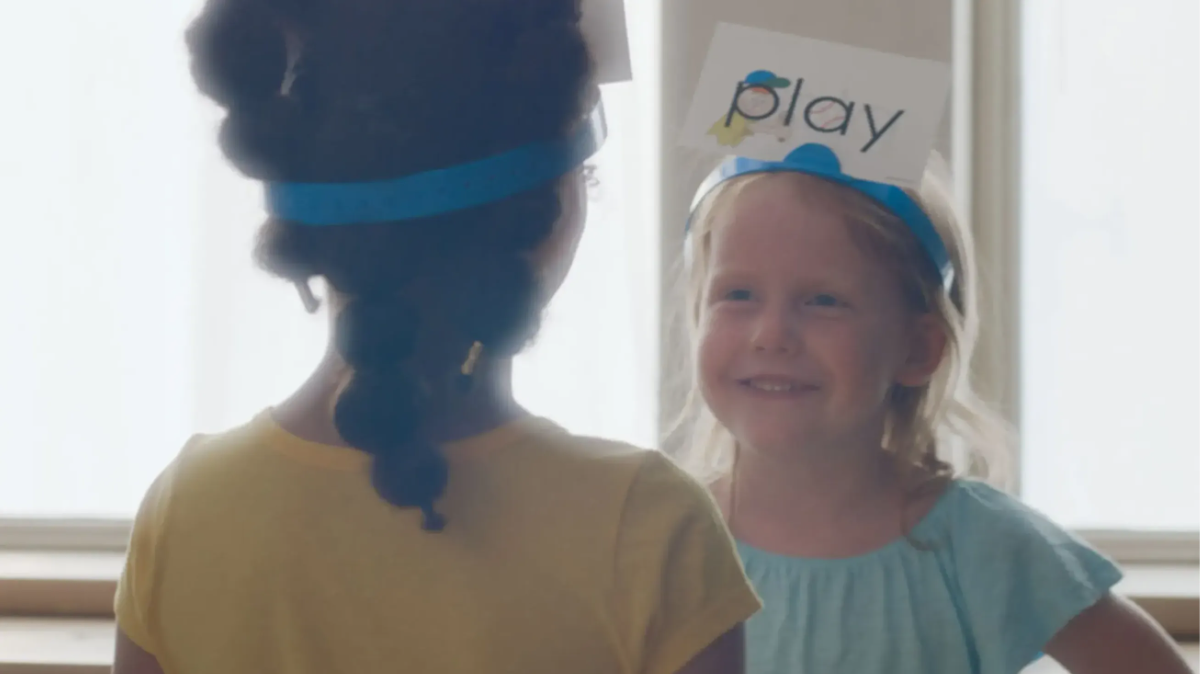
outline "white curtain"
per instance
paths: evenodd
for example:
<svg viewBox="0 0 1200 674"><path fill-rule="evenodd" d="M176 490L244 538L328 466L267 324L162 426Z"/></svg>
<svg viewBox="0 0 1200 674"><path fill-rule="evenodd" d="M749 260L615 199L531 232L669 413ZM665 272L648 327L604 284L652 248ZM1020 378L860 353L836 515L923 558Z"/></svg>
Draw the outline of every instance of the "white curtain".
<svg viewBox="0 0 1200 674"><path fill-rule="evenodd" d="M293 288L258 271L251 262L252 236L263 218L259 188L230 169L214 145L219 112L194 92L181 35L199 0L64 1L10 6L0 27L0 70L6 102L0 117L0 180L4 205L0 276L5 291L0 334L0 517L129 518L149 482L193 432L227 429L281 399L305 378L325 348L327 315L306 315ZM597 158L599 181L576 267L549 312L540 340L517 362L516 391L521 402L572 430L646 444L654 442L656 414L657 237L650 200L657 144L647 142L648 89L625 83L604 90L611 131L609 143ZM635 55L655 51L637 44Z"/></svg>

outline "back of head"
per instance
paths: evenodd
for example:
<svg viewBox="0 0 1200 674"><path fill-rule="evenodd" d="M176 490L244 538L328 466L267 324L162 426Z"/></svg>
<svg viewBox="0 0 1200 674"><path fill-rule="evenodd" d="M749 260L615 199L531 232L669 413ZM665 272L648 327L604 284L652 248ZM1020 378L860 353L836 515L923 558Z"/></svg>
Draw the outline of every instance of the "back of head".
<svg viewBox="0 0 1200 674"><path fill-rule="evenodd" d="M265 181L299 183L347 183L392 179L469 162L536 142L562 139L583 119L592 92L590 56L579 28L579 0L210 0L187 34L197 86L228 111L219 136L224 154L247 176ZM442 526L432 506L445 488L448 467L437 446L426 438L421 427L432 406L453 399L455 379L465 354L477 342L495 356L513 355L535 334L543 297L529 255L551 233L562 209L557 181L482 206L404 222L322 227L271 219L261 227L257 257L268 271L298 284L322 276L338 293L336 347L353 372L339 393L333 420L345 441L373 455L373 480L380 495L398 506L422 508L428 529Z"/></svg>
<svg viewBox="0 0 1200 674"><path fill-rule="evenodd" d="M975 475L1002 478L1009 436L1006 424L972 391L970 368L978 331L976 276L971 232L955 211L943 161L935 153L930 160L919 188L905 191L924 212L946 248L953 272L947 277L941 275L909 226L887 207L852 187L808 176L805 180L830 192L844 214L851 238L860 248L889 269L911 311L933 315L947 338L947 351L930 382L917 388L894 384L888 399L884 448L894 456L902 469L920 469L932 485L954 473L956 465ZM770 172L740 176L720 185L703 201L693 219L686 246L682 284L689 332L695 346L703 310L712 229L720 211L730 205L753 182L771 178ZM712 480L729 472L735 447L734 438L716 419L694 387L676 426L691 428L681 450L681 458L701 479Z"/></svg>

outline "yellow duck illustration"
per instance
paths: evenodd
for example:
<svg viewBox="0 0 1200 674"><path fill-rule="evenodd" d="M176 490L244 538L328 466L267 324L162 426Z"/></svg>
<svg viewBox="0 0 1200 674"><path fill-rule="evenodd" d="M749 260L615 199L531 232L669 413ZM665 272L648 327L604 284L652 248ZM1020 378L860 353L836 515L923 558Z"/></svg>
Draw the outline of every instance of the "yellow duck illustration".
<svg viewBox="0 0 1200 674"><path fill-rule="evenodd" d="M706 133L715 137L719 145L733 147L738 145L754 132L746 118L734 111L728 125L726 125L726 116L721 116Z"/></svg>

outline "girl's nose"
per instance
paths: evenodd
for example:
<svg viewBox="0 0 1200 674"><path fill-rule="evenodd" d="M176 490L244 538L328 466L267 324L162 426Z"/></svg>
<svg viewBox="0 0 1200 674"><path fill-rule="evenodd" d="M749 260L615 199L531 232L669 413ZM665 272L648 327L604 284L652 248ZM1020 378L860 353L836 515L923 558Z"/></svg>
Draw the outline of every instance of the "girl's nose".
<svg viewBox="0 0 1200 674"><path fill-rule="evenodd" d="M792 318L784 308L767 306L757 317L754 325L751 343L755 351L767 353L793 353L798 347L796 332Z"/></svg>

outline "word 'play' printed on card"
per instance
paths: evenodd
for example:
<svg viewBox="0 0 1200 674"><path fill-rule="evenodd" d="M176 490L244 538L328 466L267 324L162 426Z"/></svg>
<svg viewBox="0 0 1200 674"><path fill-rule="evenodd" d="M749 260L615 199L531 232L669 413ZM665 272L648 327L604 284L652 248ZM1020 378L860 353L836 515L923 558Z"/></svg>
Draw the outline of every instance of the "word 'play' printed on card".
<svg viewBox="0 0 1200 674"><path fill-rule="evenodd" d="M918 186L947 102L951 75L950 65L736 25L718 24L680 138L682 145L722 154L733 154L766 161L780 161L792 150L807 143L821 143L836 153L843 172L857 178L909 187Z"/></svg>

